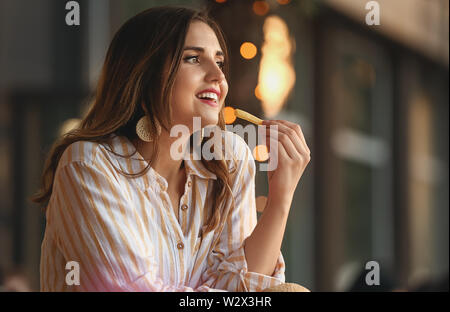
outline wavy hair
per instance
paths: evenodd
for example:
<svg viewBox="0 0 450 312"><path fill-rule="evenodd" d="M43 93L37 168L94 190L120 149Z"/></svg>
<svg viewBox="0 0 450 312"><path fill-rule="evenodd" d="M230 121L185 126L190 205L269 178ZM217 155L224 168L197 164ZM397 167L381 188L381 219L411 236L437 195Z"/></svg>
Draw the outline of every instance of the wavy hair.
<svg viewBox="0 0 450 312"><path fill-rule="evenodd" d="M163 6L148 9L129 19L116 33L109 47L90 109L77 128L60 137L53 145L46 159L41 180L41 189L30 199L34 202L42 205L44 212L51 196L57 167L62 154L69 145L78 141L89 141L98 143L111 148L110 140L112 134L125 136L131 141L136 139L136 123L145 114L152 125L152 133L156 133L155 123L157 122L168 131L172 125L170 118L172 109L166 100L170 97L183 52L183 48L189 25L194 21L202 21L213 29L225 55L224 74L227 79L229 75L228 52L225 37L218 24L210 18L206 12L182 7ZM205 167L218 176L213 184L211 209L204 221L206 224L205 233L214 230L221 222L226 201L231 198L234 202L230 185L232 173L229 169L229 165L222 156L220 160L214 159L210 160L200 159ZM124 175L137 177L146 174L157 155L159 138L155 136L152 155L146 168L137 174L132 174L121 171ZM220 110L218 126L225 131L224 112ZM130 157L133 155L119 155L125 157ZM193 144L191 135L189 144ZM201 144L205 144L205 138Z"/></svg>

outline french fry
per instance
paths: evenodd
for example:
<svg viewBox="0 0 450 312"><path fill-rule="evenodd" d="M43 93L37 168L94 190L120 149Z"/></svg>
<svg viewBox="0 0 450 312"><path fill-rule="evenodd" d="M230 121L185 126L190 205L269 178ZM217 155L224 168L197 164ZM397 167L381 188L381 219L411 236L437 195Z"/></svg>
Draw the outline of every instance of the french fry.
<svg viewBox="0 0 450 312"><path fill-rule="evenodd" d="M246 120L254 124L258 125L262 125L263 120L260 119L249 113L239 109L235 109L235 116L242 119Z"/></svg>

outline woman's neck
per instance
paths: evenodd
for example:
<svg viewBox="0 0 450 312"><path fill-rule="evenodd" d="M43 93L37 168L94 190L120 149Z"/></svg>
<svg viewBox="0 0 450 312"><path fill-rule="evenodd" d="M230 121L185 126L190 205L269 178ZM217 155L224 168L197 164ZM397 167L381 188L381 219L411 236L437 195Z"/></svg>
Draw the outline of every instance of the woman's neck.
<svg viewBox="0 0 450 312"><path fill-rule="evenodd" d="M171 146L178 140L184 140L183 145L184 147L190 137L183 138L175 137L171 137L167 132L163 130L160 136L158 146L158 155L151 167L159 174L166 179L169 185L170 185L177 181L184 171L184 164L183 159L174 159L171 156ZM147 160L151 159L153 148L153 142L146 142L139 139L136 139L133 143L137 150L144 159ZM180 142L175 143L179 146Z"/></svg>

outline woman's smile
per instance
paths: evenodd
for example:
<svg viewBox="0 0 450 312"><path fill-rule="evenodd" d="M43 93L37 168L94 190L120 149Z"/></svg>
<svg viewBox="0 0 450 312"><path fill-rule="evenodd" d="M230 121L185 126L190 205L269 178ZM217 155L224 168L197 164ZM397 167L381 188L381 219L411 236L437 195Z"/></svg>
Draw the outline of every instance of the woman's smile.
<svg viewBox="0 0 450 312"><path fill-rule="evenodd" d="M204 103L214 107L218 107L219 105L220 91L218 91L214 89L210 88L212 89L206 89L202 91L196 95L197 99Z"/></svg>
<svg viewBox="0 0 450 312"><path fill-rule="evenodd" d="M210 99L204 99L198 98L198 100L210 106L214 107L218 107L219 105L216 100Z"/></svg>

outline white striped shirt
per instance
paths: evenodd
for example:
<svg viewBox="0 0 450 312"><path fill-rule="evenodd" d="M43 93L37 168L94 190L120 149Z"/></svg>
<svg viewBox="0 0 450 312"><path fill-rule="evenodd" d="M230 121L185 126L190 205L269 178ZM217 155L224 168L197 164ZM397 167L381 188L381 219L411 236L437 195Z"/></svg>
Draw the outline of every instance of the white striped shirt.
<svg viewBox="0 0 450 312"><path fill-rule="evenodd" d="M53 191L46 212L46 229L41 248L41 291L257 291L283 283L285 279L285 265L281 251L274 273L270 276L248 271L244 250L244 240L252 233L257 221L255 199L255 161L249 148L241 137L228 131L223 132L232 139L238 169L231 187L235 202L235 208L227 211L226 217L222 216L224 230L217 229L202 236L202 230L205 226L204 213L211 203L207 198L211 196L212 184L217 176L206 169L200 160L188 159L184 161L187 178L184 193L180 200L178 220L167 192L167 181L152 168L143 176L136 178L128 177L120 173L119 168L127 173L138 173L148 164L137 151L130 159L115 155L101 144L84 141L77 142L69 146L62 155L55 176ZM121 155L129 155L135 151L134 145L125 137L114 136L111 148ZM79 286L66 281L66 275L76 267L65 267L70 260L79 263ZM231 207L231 200L226 206Z"/></svg>

